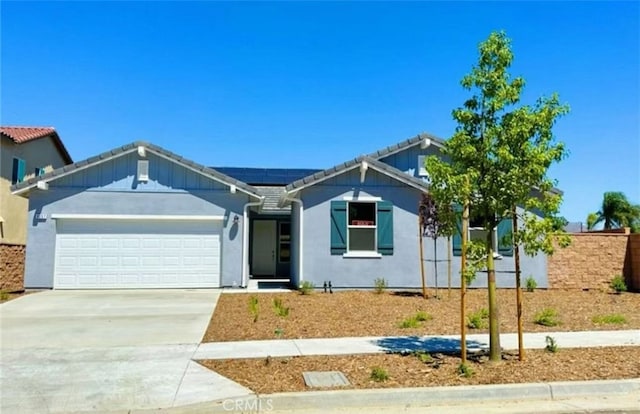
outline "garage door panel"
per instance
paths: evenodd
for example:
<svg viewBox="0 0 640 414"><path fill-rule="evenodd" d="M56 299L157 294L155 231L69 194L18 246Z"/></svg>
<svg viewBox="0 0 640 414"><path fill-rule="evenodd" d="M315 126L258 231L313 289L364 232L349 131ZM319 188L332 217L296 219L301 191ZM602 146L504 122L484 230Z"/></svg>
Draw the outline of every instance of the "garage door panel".
<svg viewBox="0 0 640 414"><path fill-rule="evenodd" d="M63 219L57 223L55 279L54 288L144 288L219 287L220 271L220 235L222 227L220 222L159 221L145 222L128 222L105 220L100 221Z"/></svg>

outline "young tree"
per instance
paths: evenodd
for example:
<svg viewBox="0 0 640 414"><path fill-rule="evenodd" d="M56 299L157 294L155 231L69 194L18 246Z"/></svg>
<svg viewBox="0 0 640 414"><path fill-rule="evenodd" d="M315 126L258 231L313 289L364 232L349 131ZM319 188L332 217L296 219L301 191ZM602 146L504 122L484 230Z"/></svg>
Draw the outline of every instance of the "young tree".
<svg viewBox="0 0 640 414"><path fill-rule="evenodd" d="M439 202L447 200L457 202L468 200L473 215L478 218L487 232L484 242L484 256L488 288L490 344L490 360L501 359L496 291L493 234L501 220L511 218L513 207L517 205L535 209L549 216L533 224L528 216L521 220L526 231L518 233L532 243L554 243L547 230L551 227L562 198L561 194L553 191L553 183L546 175L550 165L561 160L565 155L564 145L554 142L552 128L557 118L568 112L567 106L561 105L557 95L539 99L534 106L525 105L517 107L525 81L520 77L512 78L508 71L513 59L510 43L504 32L494 32L479 47L478 64L460 81L463 88L474 93L463 105L452 112L458 125L454 134L443 146L443 159L433 156L427 158L426 167L433 187L444 190L433 192ZM465 180L469 180L466 187L459 184ZM446 200L438 200L440 195Z"/></svg>

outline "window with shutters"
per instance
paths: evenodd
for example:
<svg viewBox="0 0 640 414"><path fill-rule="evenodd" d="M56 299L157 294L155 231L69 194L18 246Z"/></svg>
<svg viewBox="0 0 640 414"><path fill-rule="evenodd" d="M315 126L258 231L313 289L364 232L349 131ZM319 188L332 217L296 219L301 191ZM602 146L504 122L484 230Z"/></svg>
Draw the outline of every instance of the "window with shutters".
<svg viewBox="0 0 640 414"><path fill-rule="evenodd" d="M12 173L12 184L16 184L21 182L24 180L26 169L26 164L24 160L19 158L13 158Z"/></svg>
<svg viewBox="0 0 640 414"><path fill-rule="evenodd" d="M503 256L513 256L513 247L511 241L511 224L512 222L510 218L505 218L492 230L492 245L494 252L494 257L499 259ZM471 208L469 214L469 223L468 240L485 243L487 237L488 231L484 226L485 219ZM461 244L461 237L460 232L462 227L461 222L461 209L457 208L457 230L453 237L453 255L460 256L462 251Z"/></svg>
<svg viewBox="0 0 640 414"><path fill-rule="evenodd" d="M342 255L346 257L379 257L393 254L393 204L388 201L336 201L331 201L330 234L330 246L332 255Z"/></svg>

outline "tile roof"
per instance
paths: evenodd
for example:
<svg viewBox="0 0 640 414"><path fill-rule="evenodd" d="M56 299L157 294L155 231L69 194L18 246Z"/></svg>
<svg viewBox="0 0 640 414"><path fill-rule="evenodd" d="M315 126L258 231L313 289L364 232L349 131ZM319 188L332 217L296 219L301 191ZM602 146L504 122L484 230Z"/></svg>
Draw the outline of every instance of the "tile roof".
<svg viewBox="0 0 640 414"><path fill-rule="evenodd" d="M264 197L264 201L261 207L261 212L270 213L284 213L286 214L290 212L291 208L290 206L279 207L279 202L280 198L284 195L284 186L255 186L259 193Z"/></svg>
<svg viewBox="0 0 640 414"><path fill-rule="evenodd" d="M370 157L375 159L379 159L396 153L401 151L407 148L417 145L426 139L430 140L432 145L439 147L443 146L445 141L442 139L430 134L426 133L422 133L416 136L386 147L382 149L376 151L368 155Z"/></svg>
<svg viewBox="0 0 640 414"><path fill-rule="evenodd" d="M236 179L205 166L184 158L178 155L153 144L141 141L137 141L132 143L122 146L92 157L57 169L49 172L41 176L31 178L27 180L12 186L11 189L14 194L21 194L36 186L38 181L48 182L94 165L117 157L136 150L140 146L144 147L148 150L198 172L203 175L230 186L233 185L239 190L256 198L263 199L262 195L259 194L256 188Z"/></svg>
<svg viewBox="0 0 640 414"><path fill-rule="evenodd" d="M55 144L60 152L66 163L73 163L72 159L62 142L54 127L36 127L14 126L0 126L0 133L12 140L15 144L20 144L41 138L51 136Z"/></svg>

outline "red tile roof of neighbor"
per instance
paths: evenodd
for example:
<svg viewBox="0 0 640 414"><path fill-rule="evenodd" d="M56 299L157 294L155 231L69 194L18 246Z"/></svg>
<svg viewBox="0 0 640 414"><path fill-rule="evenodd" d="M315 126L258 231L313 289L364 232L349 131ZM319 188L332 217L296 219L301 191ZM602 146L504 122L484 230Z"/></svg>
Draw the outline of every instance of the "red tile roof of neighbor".
<svg viewBox="0 0 640 414"><path fill-rule="evenodd" d="M34 127L12 126L0 126L0 133L8 137L16 144L21 144L33 140L46 137L51 136L54 142L65 161L65 163L69 164L73 162L56 131L54 127Z"/></svg>

